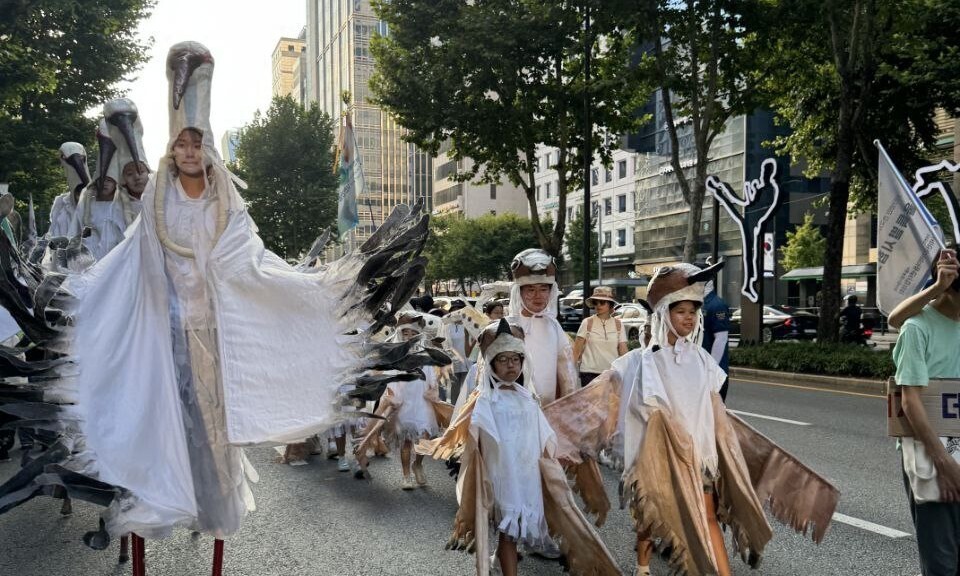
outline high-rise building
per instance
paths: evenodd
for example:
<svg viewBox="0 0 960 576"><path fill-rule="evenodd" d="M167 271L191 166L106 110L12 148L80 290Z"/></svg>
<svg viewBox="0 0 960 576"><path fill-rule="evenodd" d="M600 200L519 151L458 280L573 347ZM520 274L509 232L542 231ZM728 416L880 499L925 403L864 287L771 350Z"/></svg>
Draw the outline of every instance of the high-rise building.
<svg viewBox="0 0 960 576"><path fill-rule="evenodd" d="M433 162L433 213L438 214L461 213L467 218L474 218L488 214L497 214L512 213L526 217L530 211L525 193L520 187L507 182L496 184L477 184L470 182L460 182L453 179L454 174L472 168L473 163L471 159L455 160L449 154L449 141L443 144Z"/></svg>
<svg viewBox="0 0 960 576"><path fill-rule="evenodd" d="M300 61L301 55L306 50L305 39L281 37L278 42L273 52L272 59L272 96L292 96L295 100L299 99L300 83L294 79L294 69Z"/></svg>
<svg viewBox="0 0 960 576"><path fill-rule="evenodd" d="M224 132L221 139L221 156L225 162L236 162L236 151L239 138L239 129L234 128Z"/></svg>
<svg viewBox="0 0 960 576"><path fill-rule="evenodd" d="M377 19L368 0L306 0L306 102L315 102L334 119L342 118L346 108L342 98L345 93L351 94L352 120L367 191L357 197L360 223L357 229L357 238L364 238L373 232L396 205L424 200L427 209L432 209L432 192L431 159L416 147L402 140L403 130L392 117L372 102L369 81L374 69L374 61L370 51L370 41L374 34L387 34L386 25Z"/></svg>

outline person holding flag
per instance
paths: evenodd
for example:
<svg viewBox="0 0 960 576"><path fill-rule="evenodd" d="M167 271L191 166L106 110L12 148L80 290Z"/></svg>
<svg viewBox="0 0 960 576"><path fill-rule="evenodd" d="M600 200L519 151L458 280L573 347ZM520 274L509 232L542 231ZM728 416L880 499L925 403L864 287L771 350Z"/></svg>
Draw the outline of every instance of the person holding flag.
<svg viewBox="0 0 960 576"><path fill-rule="evenodd" d="M889 324L901 328L893 354L896 370L896 383L902 395L903 411L914 433L899 441L905 489L916 534L921 567L923 576L954 576L960 564L960 439L939 436L926 415L920 391L929 384L931 378L960 378L960 357L955 353L960 346L960 289L956 251L944 248L938 225L896 168L883 148L877 143L880 153L878 176L878 307L883 311L889 310Z"/></svg>

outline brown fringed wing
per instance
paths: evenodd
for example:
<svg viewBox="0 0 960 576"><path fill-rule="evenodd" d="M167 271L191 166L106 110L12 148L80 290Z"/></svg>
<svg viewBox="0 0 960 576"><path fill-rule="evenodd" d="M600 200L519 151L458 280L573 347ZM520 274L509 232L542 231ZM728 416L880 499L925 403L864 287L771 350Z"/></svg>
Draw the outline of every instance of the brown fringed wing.
<svg viewBox="0 0 960 576"><path fill-rule="evenodd" d="M737 438L720 397L717 393L712 393L712 399L714 412L719 471L719 478L716 485L718 499L717 517L720 522L731 527L734 549L749 566L756 567L768 542L773 538L773 532L764 514L762 504L756 493Z"/></svg>
<svg viewBox="0 0 960 576"><path fill-rule="evenodd" d="M438 460L447 460L461 455L469 436L469 427L473 410L479 397L479 393L476 389L468 398L452 425L448 425L441 436L432 440L421 440L416 446L416 454L428 456ZM447 421L452 417L448 415Z"/></svg>
<svg viewBox="0 0 960 576"><path fill-rule="evenodd" d="M682 575L716 574L716 559L709 543L709 535L703 498L703 486L690 435L672 422L664 410L654 410L648 422L643 447L638 457L623 479L622 498L629 502L637 533L647 535L653 540L661 539L660 549L671 549L668 561L673 570Z"/></svg>
<svg viewBox="0 0 960 576"><path fill-rule="evenodd" d="M603 482L597 461L592 459L585 459L582 463L567 466L567 475L573 479L573 491L581 497L584 505L584 512L589 515L596 516L595 526L599 527L603 525L611 506Z"/></svg>
<svg viewBox="0 0 960 576"><path fill-rule="evenodd" d="M361 433L362 439L354 448L354 455L366 455L368 450L374 449L379 439L387 420L393 414L395 407L390 394L384 394L377 409L373 414L379 418L370 419L367 425Z"/></svg>
<svg viewBox="0 0 960 576"><path fill-rule="evenodd" d="M777 520L804 534L811 528L813 542L820 543L825 535L840 498L840 491L828 481L808 467L791 454L736 416L727 412L730 423L736 435L754 487L760 502L767 504L770 511Z"/></svg>
<svg viewBox="0 0 960 576"><path fill-rule="evenodd" d="M615 432L619 413L620 393L620 382L618 374L609 369L596 378L590 385L552 402L543 408L546 418L557 435L558 446L556 458L566 463L577 464L582 463L584 455L595 460L600 450L609 445L611 438Z"/></svg>
<svg viewBox="0 0 960 576"><path fill-rule="evenodd" d="M566 558L567 568L573 576L618 576L622 574L616 562L594 528L577 506L572 493L567 484L565 472L556 459L550 458L540 458L545 515L550 533L558 542L559 547Z"/></svg>

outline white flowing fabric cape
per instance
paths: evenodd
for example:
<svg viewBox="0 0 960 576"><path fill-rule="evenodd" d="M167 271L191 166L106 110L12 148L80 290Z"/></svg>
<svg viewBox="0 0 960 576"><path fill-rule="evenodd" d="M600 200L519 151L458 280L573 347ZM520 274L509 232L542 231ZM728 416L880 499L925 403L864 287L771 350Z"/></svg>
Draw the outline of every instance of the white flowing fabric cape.
<svg viewBox="0 0 960 576"><path fill-rule="evenodd" d="M110 527L146 534L167 532L174 525L187 525L197 513L173 354L168 288L163 250L155 232L154 183L144 193L143 214L128 230L125 240L89 271L68 281L67 288L78 297L75 350L79 365L77 410L86 441L91 471L104 481L125 488L135 497L124 503L122 526ZM300 273L265 248L236 192L229 186L229 224L211 252L207 266L208 292L213 295L229 441L241 445L296 441L337 422L335 402L338 387L358 362L357 336L343 336L344 276Z"/></svg>

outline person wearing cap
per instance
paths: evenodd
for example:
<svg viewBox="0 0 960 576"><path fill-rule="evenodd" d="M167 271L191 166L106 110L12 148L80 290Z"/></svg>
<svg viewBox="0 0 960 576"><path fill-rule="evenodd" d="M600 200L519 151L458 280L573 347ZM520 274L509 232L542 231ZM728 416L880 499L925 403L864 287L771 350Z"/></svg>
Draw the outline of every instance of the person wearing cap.
<svg viewBox="0 0 960 576"><path fill-rule="evenodd" d="M510 265L514 282L511 288L508 320L520 326L526 335L525 344L527 350L526 355L535 376L534 383L535 391L543 406L574 391L579 388L579 378L574 360L570 341L557 319L559 291L556 281L556 265L552 256L542 249L527 249L517 254Z"/></svg>
<svg viewBox="0 0 960 576"><path fill-rule="evenodd" d="M50 225L47 235L51 237L68 236L71 230L80 196L91 180L87 164L87 155L83 146L75 142L64 142L60 148L60 161L68 186L67 192L59 195L54 199L50 212Z"/></svg>
<svg viewBox="0 0 960 576"><path fill-rule="evenodd" d="M438 381L433 367L426 365L423 369L424 378L410 381L393 382L388 385L381 401L392 408L383 427L388 445L399 450L402 475L401 480L401 489L406 490L426 486L427 480L422 464L423 456L413 452L413 443L421 439L431 439L439 433L438 419L433 404L439 400ZM426 326L425 318L422 314L414 312L404 312L397 319L396 331L392 339L396 342L408 342L413 339L422 339ZM363 458L358 458L362 469L366 469L365 454Z"/></svg>
<svg viewBox="0 0 960 576"><path fill-rule="evenodd" d="M389 304L407 300L423 277L423 262L413 260L423 247L428 218L419 207L399 209L357 253L345 255L342 268L301 272L265 247L234 183L243 184L227 169L215 146L210 114L214 57L203 44L189 41L173 45L167 55L169 138L166 153L144 191L141 216L112 254L65 282L64 289L76 298L74 337L78 415L90 474L124 489L104 515L105 530L110 536L134 532L134 558L143 558L143 538L167 537L175 527L188 527L215 537L213 575L221 574L224 538L236 533L255 500L248 484L258 478L241 446L297 442L345 419L339 406L358 405L365 397L345 397L338 389L375 369L392 377L416 377L418 367L441 361L421 354L405 365L388 353L396 348L376 344L370 336L394 319Z"/></svg>
<svg viewBox="0 0 960 576"><path fill-rule="evenodd" d="M473 344L461 320L450 323L443 323L440 335L444 338L444 348L453 359L453 379L450 383L449 400L454 403L459 397L461 387L470 368L469 358L473 348ZM468 305L461 299L456 299L451 302L448 314L464 308Z"/></svg>
<svg viewBox="0 0 960 576"><path fill-rule="evenodd" d="M701 346L705 283L723 266L722 262L704 269L686 263L657 269L649 285L647 302L652 328L650 347L632 351L612 363L622 385L619 431L623 438L624 471L621 481L621 502L630 508L637 534L637 562L635 575L649 576L652 541L660 539L660 548L670 550L669 565L684 573L730 575L731 569L719 520L730 527L743 560L755 568L773 532L765 516L758 485L774 516L804 534L812 525L814 542L823 538L839 498L839 491L822 477L745 424L729 416L718 394L726 375L711 355Z"/></svg>
<svg viewBox="0 0 960 576"><path fill-rule="evenodd" d="M125 194L117 194L120 179L119 159L114 153L116 146L110 136L106 120L102 119L97 130L97 137L100 153L98 161L98 177L89 185L80 198L70 236L85 234L89 229L89 234L83 238L83 243L97 262L101 259L122 241L128 224L125 219L122 199Z"/></svg>
<svg viewBox="0 0 960 576"><path fill-rule="evenodd" d="M613 297L613 290L609 287L597 286L586 304L596 310L595 314L583 320L579 328L573 347L574 360L579 367L580 380L581 386L586 386L602 372L609 369L613 361L627 352L627 341L626 332L619 318L612 317L613 310L617 303Z"/></svg>
<svg viewBox="0 0 960 576"><path fill-rule="evenodd" d="M523 328L501 318L484 328L478 339L481 361L478 387L444 436L430 443L421 443L417 450L441 459L463 447L457 493L459 502L453 533L447 547L475 552L477 574L490 574L490 564L497 562L503 576L515 576L517 572L518 548L541 550L557 546L551 534L560 538L567 561L564 567L576 576L620 574L617 564L601 541L594 527L576 506L563 469L556 457L559 442L528 381L535 376L528 362ZM486 529L494 530L497 551L490 555ZM490 497L485 496L483 486L490 486Z"/></svg>

